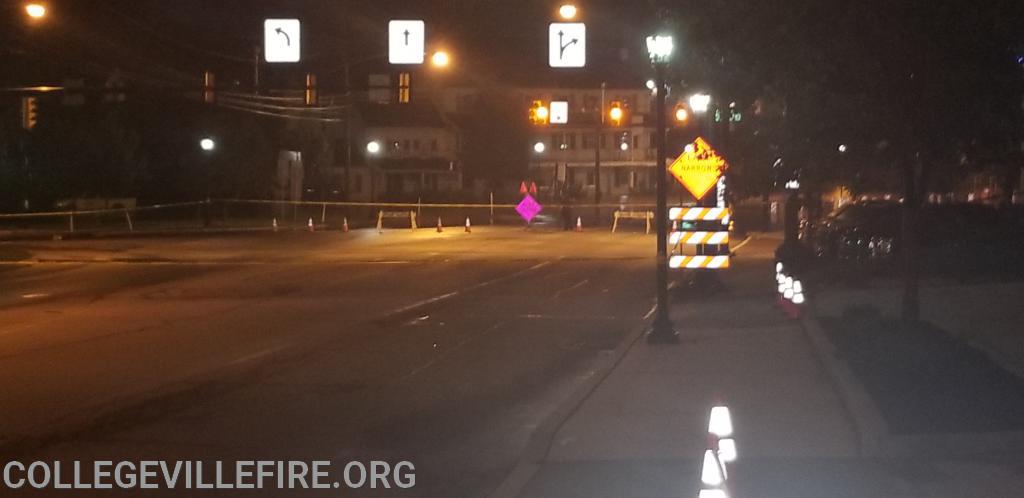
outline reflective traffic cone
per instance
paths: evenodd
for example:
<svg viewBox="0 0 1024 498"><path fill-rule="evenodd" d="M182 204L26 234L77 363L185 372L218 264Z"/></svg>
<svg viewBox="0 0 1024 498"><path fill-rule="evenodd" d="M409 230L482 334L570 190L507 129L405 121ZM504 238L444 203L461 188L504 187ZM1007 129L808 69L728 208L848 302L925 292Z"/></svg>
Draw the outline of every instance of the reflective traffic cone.
<svg viewBox="0 0 1024 498"><path fill-rule="evenodd" d="M273 232L277 232L278 230L278 223L276 217L274 217L272 223L272 228Z"/></svg>
<svg viewBox="0 0 1024 498"><path fill-rule="evenodd" d="M441 219L439 216L437 220L437 225L436 229L437 233L439 233L443 232L443 229Z"/></svg>
<svg viewBox="0 0 1024 498"><path fill-rule="evenodd" d="M349 226L348 222L347 217L344 217L343 220L342 232L344 233L348 233L349 231Z"/></svg>
<svg viewBox="0 0 1024 498"><path fill-rule="evenodd" d="M307 224L308 230L311 232L315 231L314 222L313 224L313 219L310 217Z"/></svg>
<svg viewBox="0 0 1024 498"><path fill-rule="evenodd" d="M467 217L465 223L465 233L471 233L471 224L470 219L471 218Z"/></svg>
<svg viewBox="0 0 1024 498"><path fill-rule="evenodd" d="M578 217L575 229L576 232L582 232L583 230L581 217Z"/></svg>

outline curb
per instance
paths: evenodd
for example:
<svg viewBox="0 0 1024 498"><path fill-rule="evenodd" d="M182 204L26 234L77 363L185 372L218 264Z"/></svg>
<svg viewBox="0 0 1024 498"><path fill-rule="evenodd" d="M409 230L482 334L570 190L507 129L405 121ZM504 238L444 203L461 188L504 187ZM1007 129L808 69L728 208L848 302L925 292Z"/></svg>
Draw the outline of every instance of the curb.
<svg viewBox="0 0 1024 498"><path fill-rule="evenodd" d="M858 434L860 453L862 457L953 457L1008 452L1024 451L1024 431L1013 431L982 433L922 434L892 434L881 412L863 385L844 362L837 356L835 346L827 339L816 318L808 314L801 321L802 328L837 390Z"/></svg>
<svg viewBox="0 0 1024 498"><path fill-rule="evenodd" d="M518 462L498 487L487 496L491 498L516 498L529 483L534 475L541 469L553 443L555 437L564 424L575 414L580 407L617 367L628 352L644 337L649 326L645 319L643 324L630 332L614 351L609 355L598 358L593 369L595 373L588 378L568 397L564 400L549 414L545 418L531 436Z"/></svg>
<svg viewBox="0 0 1024 498"><path fill-rule="evenodd" d="M826 337L817 320L808 312L800 321L801 327L836 389L857 433L859 452L862 457L879 456L882 452L883 442L889 433L887 425L880 411L863 386L846 364L838 358L835 347Z"/></svg>

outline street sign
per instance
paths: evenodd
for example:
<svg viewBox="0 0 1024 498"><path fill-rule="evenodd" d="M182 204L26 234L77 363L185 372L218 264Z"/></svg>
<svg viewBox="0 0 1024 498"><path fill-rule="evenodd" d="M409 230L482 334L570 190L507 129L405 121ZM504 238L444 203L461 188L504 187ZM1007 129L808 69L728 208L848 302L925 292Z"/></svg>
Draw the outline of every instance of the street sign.
<svg viewBox="0 0 1024 498"><path fill-rule="evenodd" d="M568 122L569 106L567 101L552 101L550 105L550 115L549 122L552 124L567 124Z"/></svg>
<svg viewBox="0 0 1024 498"><path fill-rule="evenodd" d="M425 47L425 23L421 20L392 20L389 24L389 63L394 64L420 64L424 63Z"/></svg>
<svg viewBox="0 0 1024 498"><path fill-rule="evenodd" d="M527 194L523 199L516 207L515 209L526 222L530 223L542 209L542 207L531 195Z"/></svg>
<svg viewBox="0 0 1024 498"><path fill-rule="evenodd" d="M584 67L586 62L586 29L584 23L551 23L549 27L549 67Z"/></svg>
<svg viewBox="0 0 1024 498"><path fill-rule="evenodd" d="M721 175L729 166L703 138L698 137L693 144L688 145L685 150L669 167L669 172L698 200L704 197L710 189L716 186Z"/></svg>
<svg viewBox="0 0 1024 498"><path fill-rule="evenodd" d="M290 63L299 62L301 58L301 27L299 19L266 19L264 23L264 53L265 61L269 63Z"/></svg>

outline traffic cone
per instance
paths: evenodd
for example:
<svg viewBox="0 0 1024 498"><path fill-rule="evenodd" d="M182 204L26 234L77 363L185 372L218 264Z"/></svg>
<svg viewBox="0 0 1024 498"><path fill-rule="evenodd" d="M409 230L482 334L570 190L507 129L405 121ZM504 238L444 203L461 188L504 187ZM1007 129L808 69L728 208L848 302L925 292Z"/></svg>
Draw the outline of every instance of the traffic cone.
<svg viewBox="0 0 1024 498"><path fill-rule="evenodd" d="M313 224L313 220L310 216L307 226L309 231L311 232L315 231L314 222Z"/></svg>
<svg viewBox="0 0 1024 498"><path fill-rule="evenodd" d="M342 232L344 233L348 233L349 231L349 226L348 222L347 217L344 217L343 220Z"/></svg>
<svg viewBox="0 0 1024 498"><path fill-rule="evenodd" d="M468 217L466 218L465 227L465 233L471 233L471 225L470 218Z"/></svg>
<svg viewBox="0 0 1024 498"><path fill-rule="evenodd" d="M583 230L581 217L578 217L575 229L576 232L582 232Z"/></svg>
<svg viewBox="0 0 1024 498"><path fill-rule="evenodd" d="M442 233L443 231L443 229L441 219L439 216L437 219L437 225L436 229L437 233Z"/></svg>
<svg viewBox="0 0 1024 498"><path fill-rule="evenodd" d="M278 230L278 223L276 217L274 217L272 223L272 228L273 232L277 232Z"/></svg>

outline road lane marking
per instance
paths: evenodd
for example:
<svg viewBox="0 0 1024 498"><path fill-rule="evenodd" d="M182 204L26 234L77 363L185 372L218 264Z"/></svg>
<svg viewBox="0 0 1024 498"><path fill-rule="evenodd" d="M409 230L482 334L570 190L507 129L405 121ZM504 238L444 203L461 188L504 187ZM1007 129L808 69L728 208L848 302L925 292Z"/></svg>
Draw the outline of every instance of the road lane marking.
<svg viewBox="0 0 1024 498"><path fill-rule="evenodd" d="M642 320L646 320L650 318L655 312L657 308L657 304L655 302L649 310L642 318Z"/></svg>
<svg viewBox="0 0 1024 498"><path fill-rule="evenodd" d="M741 248L753 240L753 236L751 235L750 235L736 246L732 248L732 252L738 251Z"/></svg>
<svg viewBox="0 0 1024 498"><path fill-rule="evenodd" d="M520 315L516 315L516 318L529 319L569 320L575 321L582 320L626 320L626 318L618 317L610 315L560 315L538 314L522 314Z"/></svg>
<svg viewBox="0 0 1024 498"><path fill-rule="evenodd" d="M559 290L552 295L551 299L555 299L559 298L563 294L569 292L578 288L588 283L590 279L585 279L567 288Z"/></svg>
<svg viewBox="0 0 1024 498"><path fill-rule="evenodd" d="M228 365L235 365L247 362L265 357L282 350L285 349L285 346L280 346L271 348L238 358L232 361L228 362Z"/></svg>
<svg viewBox="0 0 1024 498"><path fill-rule="evenodd" d="M388 317L401 314L460 295L461 294L470 292L531 272L549 265L553 262L545 261L522 270L506 275L472 285L463 289L450 292L415 302L392 311L383 316Z"/></svg>
<svg viewBox="0 0 1024 498"><path fill-rule="evenodd" d="M24 294L20 296L24 299L35 299L47 297L51 294L45 293L30 293L28 294Z"/></svg>

